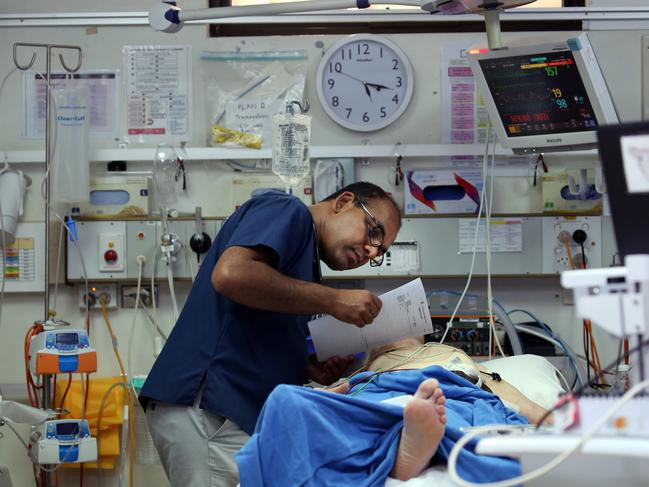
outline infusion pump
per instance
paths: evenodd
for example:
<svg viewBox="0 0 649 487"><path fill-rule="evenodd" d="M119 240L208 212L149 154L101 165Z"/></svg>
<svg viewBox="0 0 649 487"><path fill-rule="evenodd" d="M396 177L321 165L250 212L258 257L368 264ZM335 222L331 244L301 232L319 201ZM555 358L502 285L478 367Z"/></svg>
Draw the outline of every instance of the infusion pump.
<svg viewBox="0 0 649 487"><path fill-rule="evenodd" d="M29 349L29 363L30 371L34 374L85 373L95 372L97 368L97 351L90 347L88 336L85 330L71 329L64 330L52 330L44 331L31 338Z"/></svg>
<svg viewBox="0 0 649 487"><path fill-rule="evenodd" d="M32 461L37 464L51 464L88 462L97 460L97 444L96 439L91 437L88 421L84 419L63 419L46 421L36 426L32 433L29 450Z"/></svg>

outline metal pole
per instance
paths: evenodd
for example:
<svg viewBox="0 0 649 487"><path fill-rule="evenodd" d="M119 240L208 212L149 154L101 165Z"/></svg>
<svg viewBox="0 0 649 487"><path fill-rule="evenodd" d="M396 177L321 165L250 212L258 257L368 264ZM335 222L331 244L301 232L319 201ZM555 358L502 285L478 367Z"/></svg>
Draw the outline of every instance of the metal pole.
<svg viewBox="0 0 649 487"><path fill-rule="evenodd" d="M51 63L52 48L69 49L76 50L79 54L77 66L71 69L65 63L61 54L59 56L61 64L66 71L71 73L79 70L81 66L81 48L77 46L70 46L50 44L18 43L14 43L13 51L14 63L19 70L27 70L32 67L36 58L36 52L34 52L28 65L23 65L18 62L17 51L18 46L41 47L46 47L46 61L45 80L46 84L45 95L46 116L45 125L45 198L46 202L45 211L45 230L44 235L45 241L44 270L45 280L44 303L44 324L50 319L49 298L50 294L49 289L50 271L49 267L50 217L51 193L50 189L51 175L49 170L51 159L51 147L52 143L50 139L51 119L50 93ZM42 407L47 410L52 406L51 402L52 392L51 375L45 374L43 378ZM51 473L41 469L40 481L44 487L51 487Z"/></svg>

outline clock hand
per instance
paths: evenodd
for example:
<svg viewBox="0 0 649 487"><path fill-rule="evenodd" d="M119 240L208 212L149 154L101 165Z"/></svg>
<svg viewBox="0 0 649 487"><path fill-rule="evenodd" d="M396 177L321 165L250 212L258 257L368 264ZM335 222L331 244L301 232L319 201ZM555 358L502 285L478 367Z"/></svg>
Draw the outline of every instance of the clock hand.
<svg viewBox="0 0 649 487"><path fill-rule="evenodd" d="M366 83L365 81L341 71L338 71L339 74L342 74L348 77L365 84Z"/></svg>
<svg viewBox="0 0 649 487"><path fill-rule="evenodd" d="M394 90L394 88L379 84L369 82L365 82L365 84L374 88L378 91L379 91L382 89Z"/></svg>
<svg viewBox="0 0 649 487"><path fill-rule="evenodd" d="M371 94L369 88L368 89L368 84L369 83L363 82L364 88L366 93L370 99L371 101L372 99Z"/></svg>

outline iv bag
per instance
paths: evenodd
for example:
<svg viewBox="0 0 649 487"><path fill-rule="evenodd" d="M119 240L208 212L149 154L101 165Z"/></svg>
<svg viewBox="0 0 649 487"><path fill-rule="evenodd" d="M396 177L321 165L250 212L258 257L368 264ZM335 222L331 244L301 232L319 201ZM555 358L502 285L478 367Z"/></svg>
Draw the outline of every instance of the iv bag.
<svg viewBox="0 0 649 487"><path fill-rule="evenodd" d="M153 163L153 177L155 198L157 205L168 209L177 203L177 197L175 185L175 176L177 168L177 155L172 145L164 143L160 143L156 148Z"/></svg>
<svg viewBox="0 0 649 487"><path fill-rule="evenodd" d="M89 177L89 145L88 141L89 123L89 99L87 86L82 83L71 83L62 89L54 91L55 109L56 119L55 124L54 153L51 164L52 182L52 197L53 201L68 203L88 202L90 198Z"/></svg>
<svg viewBox="0 0 649 487"><path fill-rule="evenodd" d="M274 126L273 135L272 170L286 186L296 186L309 172L310 167L309 154L311 117L303 114L280 113L273 117Z"/></svg>

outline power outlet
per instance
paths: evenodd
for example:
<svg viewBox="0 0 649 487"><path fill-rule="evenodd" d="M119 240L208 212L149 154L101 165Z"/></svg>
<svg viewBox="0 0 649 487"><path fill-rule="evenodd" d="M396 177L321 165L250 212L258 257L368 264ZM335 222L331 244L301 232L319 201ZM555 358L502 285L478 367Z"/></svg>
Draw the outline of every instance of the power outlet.
<svg viewBox="0 0 649 487"><path fill-rule="evenodd" d="M118 305L117 288L117 284L109 283L93 284L89 283L88 294L86 294L86 290L84 285L79 285L79 302L80 308L85 310L87 301L90 310L101 310L101 303L100 299L104 299L105 307L108 310L112 310L117 309Z"/></svg>
<svg viewBox="0 0 649 487"><path fill-rule="evenodd" d="M602 244L601 217L594 217L585 216L581 217L543 217L543 273L559 273L571 269L570 259L571 256L575 268L581 269L585 258L587 268L598 268L602 266ZM583 243L583 255L582 252L582 245L574 239L575 231L585 232L586 239ZM570 246L570 258L566 247L566 240Z"/></svg>
<svg viewBox="0 0 649 487"><path fill-rule="evenodd" d="M129 285L123 285L121 288L121 308L135 308L135 301L137 293L137 286ZM140 288L140 302L137 307L143 306L147 307L151 307L152 303L151 290L151 285L142 285ZM157 308L159 305L159 296L158 287L157 285L154 286L155 302Z"/></svg>

